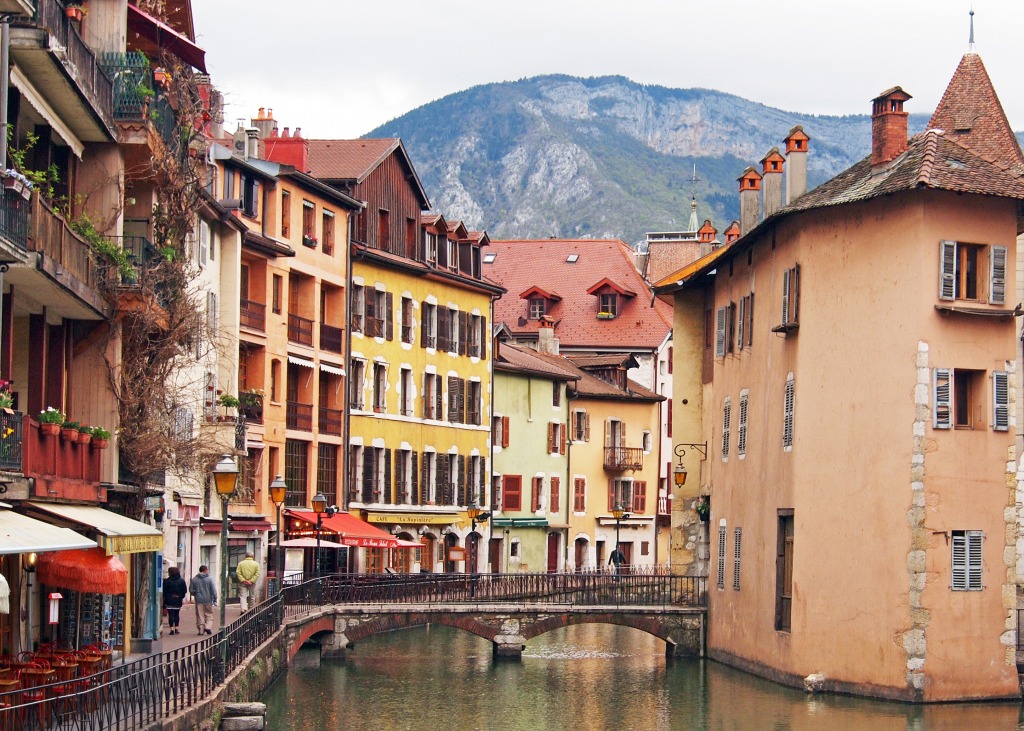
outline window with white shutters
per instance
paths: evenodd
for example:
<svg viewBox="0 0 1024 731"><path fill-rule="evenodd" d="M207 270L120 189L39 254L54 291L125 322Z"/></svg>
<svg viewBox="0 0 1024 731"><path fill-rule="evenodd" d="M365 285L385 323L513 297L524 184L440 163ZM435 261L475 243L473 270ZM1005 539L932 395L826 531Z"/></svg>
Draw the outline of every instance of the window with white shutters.
<svg viewBox="0 0 1024 731"><path fill-rule="evenodd" d="M999 431L1007 431L1009 428L1009 374L1006 372L994 372L992 375L993 389L993 429Z"/></svg>
<svg viewBox="0 0 1024 731"><path fill-rule="evenodd" d="M797 326L799 319L800 269L799 264L783 272L782 315L781 329L786 330L793 329Z"/></svg>
<svg viewBox="0 0 1024 731"><path fill-rule="evenodd" d="M979 591L983 589L982 578L982 555L983 535L982 531L974 530L952 531L952 567L951 588L955 591Z"/></svg>
<svg viewBox="0 0 1024 731"><path fill-rule="evenodd" d="M952 425L952 405L951 396L952 374L951 369L934 368L933 373L933 427L937 429L950 429Z"/></svg>
<svg viewBox="0 0 1024 731"><path fill-rule="evenodd" d="M785 388L784 403L783 445L785 449L791 449L793 445L794 415L794 398L795 394L794 383L794 377L792 373L788 376Z"/></svg>
<svg viewBox="0 0 1024 731"><path fill-rule="evenodd" d="M739 458L743 458L746 452L747 442L748 414L748 392L745 388L740 394L738 423L737 446L737 454Z"/></svg>
<svg viewBox="0 0 1024 731"><path fill-rule="evenodd" d="M977 301L982 300L987 290L989 304L1004 304L1006 296L1007 247L994 245L989 246L948 240L942 240L940 244L940 258L939 299L950 301L962 300ZM983 279L987 275L987 288ZM988 266L986 272L985 267L986 257Z"/></svg>
<svg viewBox="0 0 1024 731"><path fill-rule="evenodd" d="M724 357L726 353L728 307L721 307L716 312L716 324L715 357Z"/></svg>
<svg viewBox="0 0 1024 731"><path fill-rule="evenodd" d="M730 451L731 427L731 399L727 397L724 401L723 408L722 439L722 457L723 461L728 459Z"/></svg>
<svg viewBox="0 0 1024 731"><path fill-rule="evenodd" d="M738 527L734 529L734 556L733 589L738 591L740 588L740 564L741 556L742 534L742 529Z"/></svg>
<svg viewBox="0 0 1024 731"><path fill-rule="evenodd" d="M717 584L717 589L724 589L725 564L726 554L726 526L720 525L718 533L718 551Z"/></svg>
<svg viewBox="0 0 1024 731"><path fill-rule="evenodd" d="M736 351L742 350L744 345L745 333L745 327L747 300L747 297L741 297L738 304L736 330Z"/></svg>
<svg viewBox="0 0 1024 731"><path fill-rule="evenodd" d="M990 246L989 299L990 304L1005 304L1007 246Z"/></svg>

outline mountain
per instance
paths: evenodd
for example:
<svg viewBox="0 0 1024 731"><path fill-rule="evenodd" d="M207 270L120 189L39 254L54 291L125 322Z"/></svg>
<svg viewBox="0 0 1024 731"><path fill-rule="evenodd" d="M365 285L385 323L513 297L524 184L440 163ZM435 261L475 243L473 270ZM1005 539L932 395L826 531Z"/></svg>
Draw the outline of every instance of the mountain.
<svg viewBox="0 0 1024 731"><path fill-rule="evenodd" d="M369 132L366 137L402 137L436 212L465 222L470 229L486 229L492 238L617 237L637 244L648 231L681 230L689 221L691 194L697 197L699 220L710 218L720 231L739 215L737 178L783 140L792 127L799 124L811 138L808 171L809 186L817 185L869 154L871 126L869 115L817 116L779 110L729 94L707 89L673 89L639 84L622 77L583 78L551 75L470 88L424 105ZM910 115L911 133L925 129L931 111Z"/></svg>

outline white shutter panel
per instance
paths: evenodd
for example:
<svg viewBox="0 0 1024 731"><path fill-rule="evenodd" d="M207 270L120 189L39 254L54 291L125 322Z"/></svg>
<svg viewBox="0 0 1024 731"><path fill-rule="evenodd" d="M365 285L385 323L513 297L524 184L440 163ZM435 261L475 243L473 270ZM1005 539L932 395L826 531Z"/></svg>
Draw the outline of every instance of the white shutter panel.
<svg viewBox="0 0 1024 731"><path fill-rule="evenodd" d="M991 304L1005 304L1006 273L1007 247L1003 246L990 246L990 274L989 278L990 286L990 291L989 300Z"/></svg>
<svg viewBox="0 0 1024 731"><path fill-rule="evenodd" d="M723 418L722 441L722 456L723 460L728 459L730 450L731 426L731 398L725 398L723 406Z"/></svg>
<svg viewBox="0 0 1024 731"><path fill-rule="evenodd" d="M962 533L954 532L952 539L952 590L967 590L967 537Z"/></svg>
<svg viewBox="0 0 1024 731"><path fill-rule="evenodd" d="M1008 372L993 372L993 403L994 407L993 424L993 430L1006 431L1009 429L1008 376Z"/></svg>
<svg viewBox="0 0 1024 731"><path fill-rule="evenodd" d="M737 326L736 349L737 351L742 350L744 343L744 338L746 314L747 298L741 296L738 308Z"/></svg>
<svg viewBox="0 0 1024 731"><path fill-rule="evenodd" d="M726 329L728 312L726 307L722 307L717 310L716 317L716 338L715 353L716 357L724 357L726 353Z"/></svg>
<svg viewBox="0 0 1024 731"><path fill-rule="evenodd" d="M944 240L940 242L940 267L939 298L943 300L955 300L956 241Z"/></svg>
<svg viewBox="0 0 1024 731"><path fill-rule="evenodd" d="M782 308L782 320L781 324L785 325L789 323L789 304L790 288L791 284L790 280L791 270L788 269L783 272L783 285Z"/></svg>
<svg viewBox="0 0 1024 731"><path fill-rule="evenodd" d="M737 445L737 453L739 457L745 457L747 436L748 406L748 394L741 391L739 406L739 417Z"/></svg>
<svg viewBox="0 0 1024 731"><path fill-rule="evenodd" d="M209 229L200 222L199 231L199 267L205 267L208 258L209 244Z"/></svg>
<svg viewBox="0 0 1024 731"><path fill-rule="evenodd" d="M983 536L981 531L967 531L967 590L982 590L983 586L982 581L982 548Z"/></svg>
<svg viewBox="0 0 1024 731"><path fill-rule="evenodd" d="M952 373L951 369L934 368L933 373L933 429L952 429L951 389Z"/></svg>
<svg viewBox="0 0 1024 731"><path fill-rule="evenodd" d="M793 444L793 438L794 394L794 381L792 373L787 380L785 389L784 406L784 419L783 442L784 448L791 448Z"/></svg>
<svg viewBox="0 0 1024 731"><path fill-rule="evenodd" d="M724 580L725 566L724 566L726 551L726 527L720 524L718 538L718 556L717 579L716 583L718 589L724 589Z"/></svg>

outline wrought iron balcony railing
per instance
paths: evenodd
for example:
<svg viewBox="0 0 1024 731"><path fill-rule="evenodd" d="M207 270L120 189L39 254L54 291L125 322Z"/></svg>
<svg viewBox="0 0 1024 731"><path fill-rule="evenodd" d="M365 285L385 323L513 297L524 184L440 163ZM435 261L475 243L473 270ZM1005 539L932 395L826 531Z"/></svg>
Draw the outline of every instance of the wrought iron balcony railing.
<svg viewBox="0 0 1024 731"><path fill-rule="evenodd" d="M266 305L252 300L244 299L240 299L240 325L261 331L265 331L266 325Z"/></svg>
<svg viewBox="0 0 1024 731"><path fill-rule="evenodd" d="M320 325L320 349L339 354L343 352L343 338L344 330L339 328L324 324Z"/></svg>
<svg viewBox="0 0 1024 731"><path fill-rule="evenodd" d="M321 406L319 409L318 428L320 433L338 436L343 434L344 413L342 409L334 409Z"/></svg>
<svg viewBox="0 0 1024 731"><path fill-rule="evenodd" d="M312 404L307 404L291 401L287 401L286 424L287 428L305 431L312 431L312 420L313 408Z"/></svg>
<svg viewBox="0 0 1024 731"><path fill-rule="evenodd" d="M605 447L604 452L604 469L614 471L637 471L643 469L643 448L615 447Z"/></svg>
<svg viewBox="0 0 1024 731"><path fill-rule="evenodd" d="M308 319L294 314L288 314L288 340L297 344L313 346L313 320Z"/></svg>

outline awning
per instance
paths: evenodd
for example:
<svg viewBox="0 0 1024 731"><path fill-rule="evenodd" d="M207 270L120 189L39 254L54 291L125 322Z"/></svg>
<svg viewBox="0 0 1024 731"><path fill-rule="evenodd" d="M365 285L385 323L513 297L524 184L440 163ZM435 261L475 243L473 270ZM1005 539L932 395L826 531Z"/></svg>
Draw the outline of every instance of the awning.
<svg viewBox="0 0 1024 731"><path fill-rule="evenodd" d="M288 355L288 363L311 369L315 369L315 364L311 361L292 355Z"/></svg>
<svg viewBox="0 0 1024 731"><path fill-rule="evenodd" d="M322 531L337 534L339 542L346 546L384 548L398 548L399 540L393 536L373 526L346 512L342 511L322 520ZM310 524L315 528L317 521L317 515L312 511L287 510L286 515Z"/></svg>
<svg viewBox="0 0 1024 731"><path fill-rule="evenodd" d="M400 549L416 549L423 548L423 543L411 541L400 539L398 541Z"/></svg>
<svg viewBox="0 0 1024 731"><path fill-rule="evenodd" d="M329 374L340 376L344 376L345 372L342 368L325 363L321 362L320 367L321 371L325 372Z"/></svg>
<svg viewBox="0 0 1024 731"><path fill-rule="evenodd" d="M87 550L78 550L55 553L43 554L38 558L37 571L40 582L49 586L64 588L86 593L113 594L126 594L129 574L123 563L115 556L106 555L102 549L95 547Z"/></svg>
<svg viewBox="0 0 1024 731"><path fill-rule="evenodd" d="M262 516L255 516L242 518L229 516L229 529L236 531L269 531L274 527L272 523Z"/></svg>
<svg viewBox="0 0 1024 731"><path fill-rule="evenodd" d="M308 548L317 548L317 542L315 538L303 538L284 540L280 542L281 548L299 548L303 549ZM342 544L321 539L320 544L321 548L339 549L347 547Z"/></svg>
<svg viewBox="0 0 1024 731"><path fill-rule="evenodd" d="M172 494L173 500L182 504L198 506L202 504L203 500L203 494L198 490L189 486L184 485L180 485L172 490Z"/></svg>
<svg viewBox="0 0 1024 731"><path fill-rule="evenodd" d="M494 528L542 527L550 527L546 518L525 518L521 519L511 518L495 518L491 520Z"/></svg>
<svg viewBox="0 0 1024 731"><path fill-rule="evenodd" d="M129 30L154 43L158 49L169 51L184 61L203 73L207 73L205 62L205 52L189 39L175 30L159 19L141 10L134 5L128 4L127 26Z"/></svg>
<svg viewBox="0 0 1024 731"><path fill-rule="evenodd" d="M22 553L59 551L97 547L97 543L69 529L56 526L7 510L1 510L0 515L0 555Z"/></svg>
<svg viewBox="0 0 1024 731"><path fill-rule="evenodd" d="M164 540L162 532L154 527L98 507L94 506L41 503L26 503L32 509L43 511L96 530L102 535L97 541L108 555L123 553L159 552L163 550Z"/></svg>

